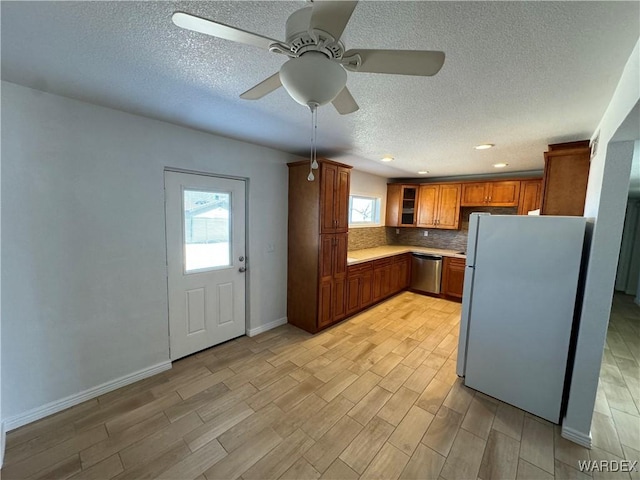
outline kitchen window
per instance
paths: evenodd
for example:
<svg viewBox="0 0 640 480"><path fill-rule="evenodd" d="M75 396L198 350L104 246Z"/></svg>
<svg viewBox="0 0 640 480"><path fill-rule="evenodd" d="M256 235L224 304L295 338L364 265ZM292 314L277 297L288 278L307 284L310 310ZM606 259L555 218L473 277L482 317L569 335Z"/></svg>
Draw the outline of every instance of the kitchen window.
<svg viewBox="0 0 640 480"><path fill-rule="evenodd" d="M349 226L375 226L380 225L380 209L381 199L376 197L363 196L359 195L349 195Z"/></svg>

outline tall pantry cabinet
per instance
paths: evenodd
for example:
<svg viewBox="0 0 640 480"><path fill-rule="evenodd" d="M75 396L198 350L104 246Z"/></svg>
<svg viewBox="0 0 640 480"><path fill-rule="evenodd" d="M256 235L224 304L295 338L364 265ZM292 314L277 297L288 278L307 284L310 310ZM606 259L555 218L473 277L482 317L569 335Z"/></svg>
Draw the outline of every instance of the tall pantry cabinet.
<svg viewBox="0 0 640 480"><path fill-rule="evenodd" d="M350 174L352 167L320 158L319 169L314 171L315 181L307 181L309 170L309 161L289 163L288 252L288 271L287 310L288 322L309 332L314 333L346 317L348 213Z"/></svg>
<svg viewBox="0 0 640 480"><path fill-rule="evenodd" d="M541 215L583 216L590 166L590 149L588 140L575 142L549 145L549 151L544 153L545 163L542 191Z"/></svg>

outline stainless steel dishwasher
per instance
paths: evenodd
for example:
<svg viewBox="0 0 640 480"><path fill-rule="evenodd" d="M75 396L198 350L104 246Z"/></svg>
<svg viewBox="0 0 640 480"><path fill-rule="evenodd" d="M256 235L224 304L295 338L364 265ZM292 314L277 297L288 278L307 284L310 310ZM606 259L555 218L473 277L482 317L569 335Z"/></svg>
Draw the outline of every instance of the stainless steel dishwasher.
<svg viewBox="0 0 640 480"><path fill-rule="evenodd" d="M410 288L417 291L436 294L440 294L441 288L442 262L442 256L437 255L421 254L412 254L411 283Z"/></svg>

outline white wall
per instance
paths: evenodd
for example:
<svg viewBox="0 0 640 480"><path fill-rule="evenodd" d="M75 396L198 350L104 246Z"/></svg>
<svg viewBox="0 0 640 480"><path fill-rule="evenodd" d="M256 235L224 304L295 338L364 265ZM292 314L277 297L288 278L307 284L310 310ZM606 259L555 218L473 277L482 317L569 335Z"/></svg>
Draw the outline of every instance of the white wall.
<svg viewBox="0 0 640 480"><path fill-rule="evenodd" d="M377 197L381 198L380 225L384 225L385 223L386 202L387 190L387 179L379 176L364 172L355 170L352 170L350 180L350 195L359 195Z"/></svg>
<svg viewBox="0 0 640 480"><path fill-rule="evenodd" d="M593 228L590 240L590 249L573 374L571 382L566 416L563 422L563 435L586 444L590 443L590 428L610 310L626 202L634 143L638 136L638 110L640 95L640 41L631 53L616 90L596 132L600 134L598 151L591 162L584 216L592 218ZM634 134L625 139L620 135L622 131Z"/></svg>
<svg viewBox="0 0 640 480"><path fill-rule="evenodd" d="M33 90L3 81L2 88L2 320L2 379L4 395L3 413L13 426L26 412L143 369L169 361L163 168L172 167L249 178L249 239L248 328L254 328L282 319L286 314L287 200L288 183L287 161L299 160L281 152ZM268 243L276 246L274 252L267 252Z"/></svg>

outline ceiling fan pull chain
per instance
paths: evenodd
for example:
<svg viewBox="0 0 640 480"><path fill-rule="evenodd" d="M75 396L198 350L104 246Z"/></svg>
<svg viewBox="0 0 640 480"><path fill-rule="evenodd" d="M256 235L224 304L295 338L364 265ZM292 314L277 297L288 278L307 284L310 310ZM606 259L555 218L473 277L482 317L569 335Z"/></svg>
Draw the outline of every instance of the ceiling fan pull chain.
<svg viewBox="0 0 640 480"><path fill-rule="evenodd" d="M310 159L310 170L307 178L309 182L314 180L313 170L318 169L317 156L317 147L316 143L317 137L317 103L310 102L308 105L311 113L311 120L312 134L311 138Z"/></svg>
<svg viewBox="0 0 640 480"><path fill-rule="evenodd" d="M311 113L313 125L313 162L311 166L314 170L318 170L318 105L314 105Z"/></svg>
<svg viewBox="0 0 640 480"><path fill-rule="evenodd" d="M312 157L312 163L311 165L312 169L318 169L317 156L317 104L315 104L311 107L312 113L312 146L313 150Z"/></svg>
<svg viewBox="0 0 640 480"><path fill-rule="evenodd" d="M311 114L311 121L312 133L311 137L310 156L310 169L309 174L307 178L308 181L314 181L313 167L314 163L314 138L313 131L314 123L313 112L313 108L312 104L308 104Z"/></svg>

